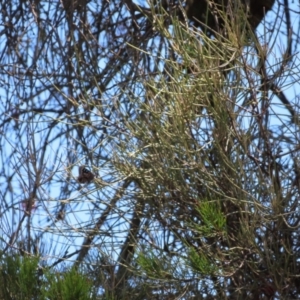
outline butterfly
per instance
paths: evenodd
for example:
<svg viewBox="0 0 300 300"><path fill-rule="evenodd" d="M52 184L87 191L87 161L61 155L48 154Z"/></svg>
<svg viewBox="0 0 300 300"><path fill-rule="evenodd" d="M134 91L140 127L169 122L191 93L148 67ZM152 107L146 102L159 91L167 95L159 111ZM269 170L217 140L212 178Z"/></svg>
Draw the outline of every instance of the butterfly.
<svg viewBox="0 0 300 300"><path fill-rule="evenodd" d="M78 182L82 184L87 183L89 183L94 179L95 175L89 170L84 166L80 166L79 169L79 175L77 179Z"/></svg>

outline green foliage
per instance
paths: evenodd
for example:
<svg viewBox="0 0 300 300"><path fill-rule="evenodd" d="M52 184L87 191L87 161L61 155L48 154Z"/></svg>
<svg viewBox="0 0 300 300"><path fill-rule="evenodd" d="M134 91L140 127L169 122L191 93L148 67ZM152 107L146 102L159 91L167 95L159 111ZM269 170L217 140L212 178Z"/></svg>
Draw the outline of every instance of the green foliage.
<svg viewBox="0 0 300 300"><path fill-rule="evenodd" d="M76 270L72 268L72 269L62 272L56 273L52 272L45 275L46 279L44 293L45 298L61 300L73 300L71 299L86 300L91 299L92 291L92 283L87 277L80 273Z"/></svg>
<svg viewBox="0 0 300 300"><path fill-rule="evenodd" d="M193 224L195 225L195 229L202 233L205 237L208 236L214 236L217 234L222 234L220 235L226 234L226 218L221 210L220 205L220 201L206 201L204 200L198 205L197 210L201 216L202 224L200 225Z"/></svg>
<svg viewBox="0 0 300 300"><path fill-rule="evenodd" d="M200 248L199 251L194 250L196 249L191 248L188 254L187 260L186 261L187 265L191 266L193 271L199 273L201 276L212 275L217 271L217 268L215 262L211 261L208 256L209 255L205 254Z"/></svg>
<svg viewBox="0 0 300 300"><path fill-rule="evenodd" d="M73 269L67 270L63 272L56 272L53 270L42 270L39 266L39 257L33 257L14 255L10 256L2 256L0 264L0 299L6 300L13 299L31 300L36 299L40 300L45 299L70 300L77 299L79 300L92 299L92 282L83 274Z"/></svg>
<svg viewBox="0 0 300 300"><path fill-rule="evenodd" d="M39 299L40 291L38 271L38 266L39 258L23 256L14 255L12 256L2 256L0 263L0 299L22 299L26 300L33 299Z"/></svg>
<svg viewBox="0 0 300 300"><path fill-rule="evenodd" d="M141 273L145 272L147 277L154 279L160 279L165 280L163 279L171 278L174 274L175 273L171 274L172 269L172 265L173 264L169 263L169 258L163 255L158 256L153 253L150 251L151 252L143 253L139 253L137 260L139 267L141 267Z"/></svg>
<svg viewBox="0 0 300 300"><path fill-rule="evenodd" d="M182 5L165 5L166 1L149 1L151 8L138 1L39 1L38 5L16 5L17 0L5 2L6 21L1 38L1 94L6 101L0 101L1 116L0 153L2 200L0 206L3 233L0 238L6 250L10 247L28 255L2 258L1 298L42 299L90 299L100 290L104 299L178 299L228 298L233 299L261 299L274 297L275 292L284 299L291 299L300 294L299 273L298 201L299 197L299 106L298 100L299 64L292 54L298 52L299 31L291 27L288 9L281 5L276 20L281 20L287 31L277 22L264 23L264 31L252 32L272 6L273 0L260 3L240 1L184 1ZM79 185L77 169L84 164L95 174L94 182ZM29 257L37 253L44 265L43 274L37 273L38 263ZM295 85L294 93L284 91L288 85ZM81 266L86 268L88 275L79 271ZM62 269L67 261L69 269Z"/></svg>

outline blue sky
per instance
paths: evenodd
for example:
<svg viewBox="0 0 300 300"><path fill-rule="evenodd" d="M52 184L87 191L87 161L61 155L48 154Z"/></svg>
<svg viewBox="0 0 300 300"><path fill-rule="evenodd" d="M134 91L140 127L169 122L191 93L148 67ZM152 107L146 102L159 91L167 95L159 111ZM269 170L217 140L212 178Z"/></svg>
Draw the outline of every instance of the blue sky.
<svg viewBox="0 0 300 300"><path fill-rule="evenodd" d="M37 207L33 215L30 229L35 235L47 231L43 238L49 256L44 259L54 260L68 249L69 253L80 247L87 230L92 227L115 195L123 178L121 174L112 173L110 164L98 158L99 165L94 165L92 160L79 153L75 146L76 134L67 136L52 143L46 152L46 158L41 160L42 148L38 149L41 141L52 140L46 135L48 127L58 115L51 112L45 114L29 111L25 114L20 114L19 121L6 123L2 130L4 137L1 142L3 153L0 163L7 174L14 175L10 185L11 193L5 194L9 184L4 180L4 176L0 177L0 190L8 205L1 208L3 215L0 225L3 237L6 241L24 214L21 203L33 188L36 169L45 171L44 181L53 176L50 182L43 185L39 190ZM13 66L19 57L2 56L2 64L7 73L0 80L0 110L4 120L19 110L31 109L35 104L44 103L44 109L61 110L59 103L65 101L64 97L69 97L68 89L64 89L65 96L49 91L48 87L59 82L52 77L54 71L58 74L64 70L66 52L66 24L58 17L44 28L45 33L37 30L34 17L30 16L24 31L23 47L20 47L20 56L26 60L29 68L35 62L37 67L45 76L39 79L31 78L23 67L17 68ZM101 230L116 232L113 239L108 234L99 235L97 250L105 252L109 256L116 258L121 244L127 232L132 211L130 193L116 206L110 217L110 221L105 223ZM262 44L269 50L268 62L271 74L280 63L281 55L286 49L286 32L284 20L277 20L281 30L279 34L265 29L264 23L259 26L257 32ZM286 67L287 81L282 86L288 99L297 102L300 94L299 77L299 57L295 57ZM75 181L80 164L87 164L104 181L116 181L111 187L96 187L93 183L82 187ZM116 142L102 136L102 131L87 140L87 144L94 156L104 154L99 152L100 145L105 145L106 154L112 155ZM102 99L109 109L109 104L118 99L121 89L120 84L124 79L125 70L113 79L102 94ZM48 41L43 35L55 36L63 45L60 51L61 56L54 56L49 49L43 48L43 62L34 60L39 44ZM88 66L100 72L108 67L106 57L113 54L108 51L109 40L113 37L102 34L99 41L92 41L103 53L96 66ZM284 108L280 108L281 103L275 95L271 102L280 104L274 108L275 115L270 120L275 129L282 125L282 121L289 118ZM67 132L68 128L75 125L63 122L54 127L49 136L54 138L62 131ZM63 204L67 210L65 220L55 222L56 213ZM299 31L299 15L291 11L291 20L295 34ZM79 120L84 120L86 107L83 103L78 107L77 114ZM92 125L103 119L102 114L94 111L91 117ZM272 22L278 7L278 2L266 18L266 22ZM101 87L95 85L92 89L84 92L88 96L96 94ZM0 50L5 52L6 38L2 35ZM85 129L86 137L93 132L93 126L87 125ZM51 12L51 5L55 6L59 3L46 3L44 9ZM293 42L293 52L297 55L299 43ZM28 227L24 226L20 234L26 236ZM296 3L291 3L291 7L296 12L299 8ZM14 135L15 126L20 126L19 135ZM97 9L97 4L92 2L89 7ZM31 99L31 92L39 90ZM13 69L17 77L11 76ZM28 121L28 115L35 116ZM46 15L41 15L41 19L46 19ZM25 128L31 129L27 135ZM0 30L4 29L2 20ZM79 81L77 92L81 89ZM115 20L120 16L115 15ZM136 93L140 92L138 87ZM42 37L38 38L39 33Z"/></svg>

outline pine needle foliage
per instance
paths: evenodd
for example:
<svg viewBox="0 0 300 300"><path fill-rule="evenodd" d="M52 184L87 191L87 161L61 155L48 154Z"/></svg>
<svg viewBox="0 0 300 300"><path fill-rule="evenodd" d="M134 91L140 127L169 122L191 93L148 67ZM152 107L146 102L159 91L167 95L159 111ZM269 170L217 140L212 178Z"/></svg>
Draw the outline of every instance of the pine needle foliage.
<svg viewBox="0 0 300 300"><path fill-rule="evenodd" d="M291 3L278 6L273 0L251 1L156 1L141 3L134 1L41 1L25 3L14 0L0 5L3 16L0 39L1 65L0 103L1 269L1 298L42 299L294 299L300 294L299 273L299 107L299 30L291 25L299 16Z"/></svg>

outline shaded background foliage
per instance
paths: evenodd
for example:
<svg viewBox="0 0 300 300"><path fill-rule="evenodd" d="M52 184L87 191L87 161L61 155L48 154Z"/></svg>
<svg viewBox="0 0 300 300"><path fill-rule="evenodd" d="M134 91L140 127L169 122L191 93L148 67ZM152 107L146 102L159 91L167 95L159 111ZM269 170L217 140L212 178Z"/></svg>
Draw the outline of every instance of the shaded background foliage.
<svg viewBox="0 0 300 300"><path fill-rule="evenodd" d="M151 299L156 295L160 298L243 299L298 298L299 243L298 239L299 159L299 108L298 95L299 87L298 28L299 16L289 2L251 1L248 9L244 3L194 1L176 2L135 3L130 1L64 1L55 3L44 1L13 1L1 5L1 199L1 247L3 254L40 255L42 266L62 268L65 263L75 267L84 266L102 295L113 298ZM79 185L76 179L79 165L87 165L98 177L92 185Z"/></svg>

